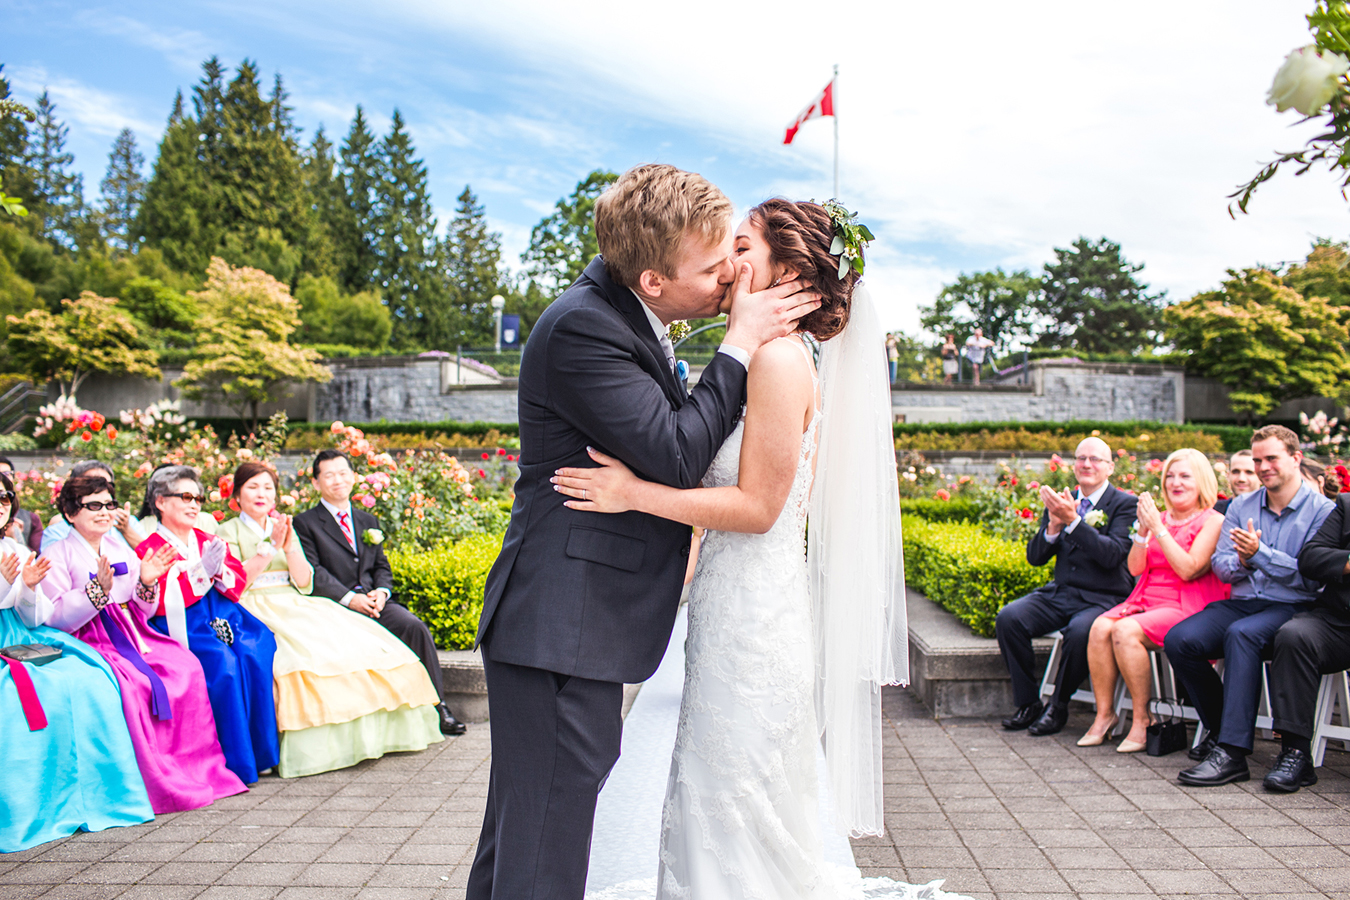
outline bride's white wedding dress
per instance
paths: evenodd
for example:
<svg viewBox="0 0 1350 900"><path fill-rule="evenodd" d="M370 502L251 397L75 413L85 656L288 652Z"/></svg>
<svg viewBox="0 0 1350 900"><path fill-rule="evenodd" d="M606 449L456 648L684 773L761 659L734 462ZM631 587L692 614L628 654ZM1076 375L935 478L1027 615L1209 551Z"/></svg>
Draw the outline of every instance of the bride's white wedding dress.
<svg viewBox="0 0 1350 900"><path fill-rule="evenodd" d="M657 878L587 895L594 900L652 897L668 900L833 900L864 897L879 900L934 900L957 897L933 885L913 886L881 878L862 879L857 869L826 865L818 816L817 725L814 697L816 676L805 542L819 415L817 411L802 437L794 482L779 518L765 535L707 531L689 594L685 674L677 732L663 812ZM721 447L703 481L704 488L737 484L744 418ZM809 350L797 340L812 373Z"/></svg>

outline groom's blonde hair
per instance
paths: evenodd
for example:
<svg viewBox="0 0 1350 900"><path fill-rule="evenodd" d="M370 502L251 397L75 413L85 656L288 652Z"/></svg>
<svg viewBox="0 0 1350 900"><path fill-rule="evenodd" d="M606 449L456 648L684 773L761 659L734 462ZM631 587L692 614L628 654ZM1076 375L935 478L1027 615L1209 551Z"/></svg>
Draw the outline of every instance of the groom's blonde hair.
<svg viewBox="0 0 1350 900"><path fill-rule="evenodd" d="M610 277L619 284L635 288L642 272L649 269L669 278L675 278L681 243L686 232L697 234L711 246L722 240L730 226L732 205L723 193L700 175L662 164L646 164L628 170L596 200L595 223L598 245Z"/></svg>

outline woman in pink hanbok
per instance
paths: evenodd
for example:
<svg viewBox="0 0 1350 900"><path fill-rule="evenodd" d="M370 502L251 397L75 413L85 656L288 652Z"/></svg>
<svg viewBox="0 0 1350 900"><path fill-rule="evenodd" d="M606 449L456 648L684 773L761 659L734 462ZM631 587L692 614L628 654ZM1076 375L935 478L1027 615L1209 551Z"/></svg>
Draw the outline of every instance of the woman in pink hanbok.
<svg viewBox="0 0 1350 900"><path fill-rule="evenodd" d="M51 606L48 624L74 635L97 650L109 662L120 688L123 711L152 808L158 814L198 808L248 789L227 767L219 742L202 667L193 654L146 623L157 607L156 581L172 566L172 553L159 551L141 560L123 545L105 537L113 523L116 504L111 483L100 477L80 476L66 481L57 500L58 509L73 526L71 533L45 551L52 567L37 589Z"/></svg>

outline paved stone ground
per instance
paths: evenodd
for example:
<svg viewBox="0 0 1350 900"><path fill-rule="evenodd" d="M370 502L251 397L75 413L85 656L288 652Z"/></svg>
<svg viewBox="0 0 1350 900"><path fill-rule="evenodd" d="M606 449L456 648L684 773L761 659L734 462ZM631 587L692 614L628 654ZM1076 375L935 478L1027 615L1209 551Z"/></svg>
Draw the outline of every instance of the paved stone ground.
<svg viewBox="0 0 1350 900"><path fill-rule="evenodd" d="M1076 712L1064 733L1047 739L1004 733L992 719L935 722L909 693L898 690L887 693L887 837L854 842L855 856L865 872L921 883L945 877L947 888L985 900L1025 900L1059 896L1084 898L1336 898L1350 895L1350 787L1350 754L1330 751L1318 785L1293 795L1268 795L1258 782L1277 747L1258 740L1253 782L1214 789L1181 788L1174 779L1185 758L1117 754L1111 746L1081 749L1073 745L1091 719ZM462 897L486 794L489 748L487 725L476 725L467 734L417 754L399 754L338 772L291 781L267 778L247 794L141 826L80 835L0 858L0 900L87 898L250 900L423 900Z"/></svg>

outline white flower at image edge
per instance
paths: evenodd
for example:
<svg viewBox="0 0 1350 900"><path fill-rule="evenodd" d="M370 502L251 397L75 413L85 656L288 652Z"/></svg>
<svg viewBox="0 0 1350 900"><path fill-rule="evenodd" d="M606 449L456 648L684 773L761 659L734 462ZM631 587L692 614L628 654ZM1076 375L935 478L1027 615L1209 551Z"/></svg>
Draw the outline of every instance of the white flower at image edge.
<svg viewBox="0 0 1350 900"><path fill-rule="evenodd" d="M1315 45L1309 45L1290 53L1276 74L1266 101L1282 113L1291 107L1307 117L1318 113L1332 99L1339 89L1339 78L1350 70L1350 60L1339 54L1330 52L1319 53Z"/></svg>

